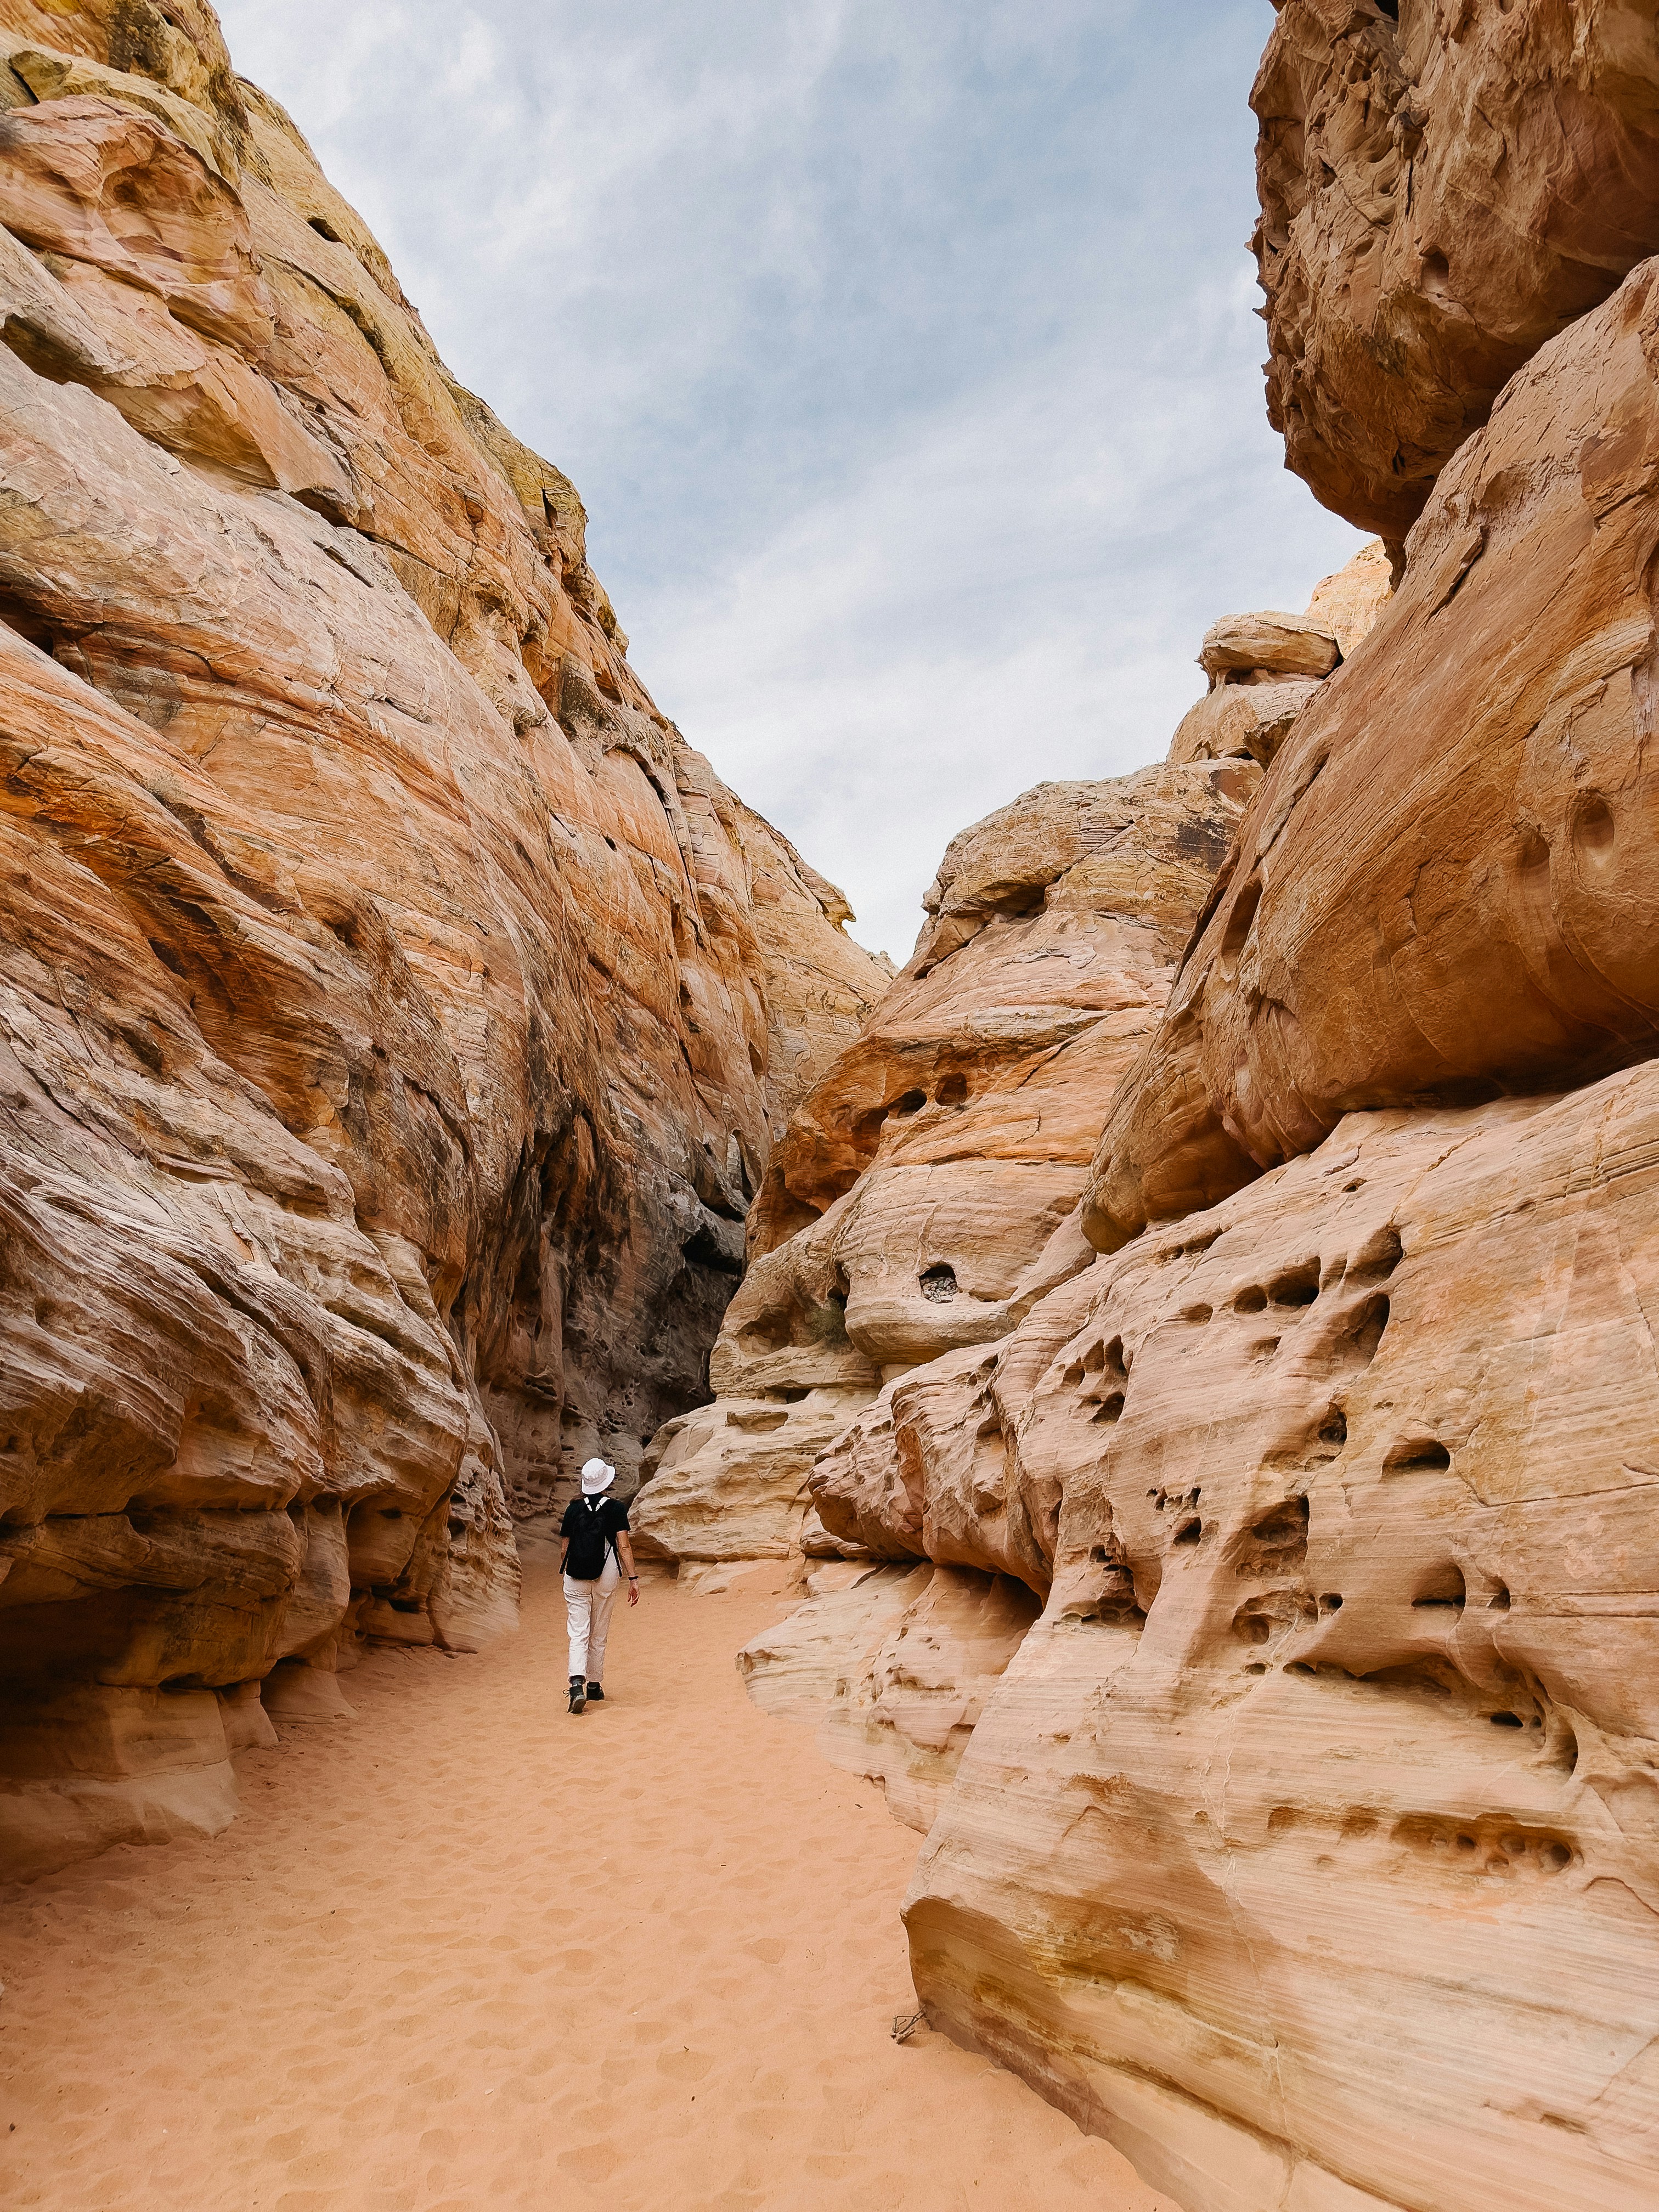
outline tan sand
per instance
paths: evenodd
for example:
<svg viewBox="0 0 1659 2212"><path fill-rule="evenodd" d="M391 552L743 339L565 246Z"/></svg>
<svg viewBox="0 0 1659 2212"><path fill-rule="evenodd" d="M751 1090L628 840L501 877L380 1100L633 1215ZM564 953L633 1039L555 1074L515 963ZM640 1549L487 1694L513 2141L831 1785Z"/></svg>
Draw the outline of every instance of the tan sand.
<svg viewBox="0 0 1659 2212"><path fill-rule="evenodd" d="M8 1895L0 1940L0 2202L72 2212L495 2212L495 2208L902 2208L902 2212L1173 2212L1123 2162L1010 2076L927 2031L899 2047L891 2022L915 2008L896 1910L918 1840L887 1817L878 1792L822 1764L806 1731L757 1713L741 1691L732 1655L787 1608L770 1569L714 1596L654 1583L612 1633L611 1701L577 1721L563 1711L562 1607L553 1571L528 1571L523 1632L477 1658L377 1650L344 1683L356 1722L287 1726L281 1750L243 1756L241 1820L215 1841L121 1851Z"/></svg>

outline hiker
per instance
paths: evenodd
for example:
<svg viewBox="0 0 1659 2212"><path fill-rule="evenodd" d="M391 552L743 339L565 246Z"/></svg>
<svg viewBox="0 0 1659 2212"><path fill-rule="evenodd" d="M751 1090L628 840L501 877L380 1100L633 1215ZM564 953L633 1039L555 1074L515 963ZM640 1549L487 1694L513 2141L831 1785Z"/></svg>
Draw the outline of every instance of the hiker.
<svg viewBox="0 0 1659 2212"><path fill-rule="evenodd" d="M589 1459L581 1468L580 1494L567 1504L561 1528L561 1559L568 1616L570 1713L580 1716L588 1703L604 1701L602 1682L608 1627L616 1595L626 1571L629 1605L639 1602L639 1581L630 1546L627 1504L605 1495L616 1475L616 1468L598 1457Z"/></svg>

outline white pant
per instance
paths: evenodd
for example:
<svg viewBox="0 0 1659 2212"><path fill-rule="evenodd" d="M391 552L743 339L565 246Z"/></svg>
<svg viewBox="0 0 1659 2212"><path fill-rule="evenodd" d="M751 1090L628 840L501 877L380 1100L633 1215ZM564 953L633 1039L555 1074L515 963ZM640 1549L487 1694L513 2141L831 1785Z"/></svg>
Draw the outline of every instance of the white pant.
<svg viewBox="0 0 1659 2212"><path fill-rule="evenodd" d="M607 1552L605 1571L598 1581L579 1581L565 1574L563 1583L567 1607L569 1675L602 1684L607 1634L615 1599L623 1579L614 1552Z"/></svg>

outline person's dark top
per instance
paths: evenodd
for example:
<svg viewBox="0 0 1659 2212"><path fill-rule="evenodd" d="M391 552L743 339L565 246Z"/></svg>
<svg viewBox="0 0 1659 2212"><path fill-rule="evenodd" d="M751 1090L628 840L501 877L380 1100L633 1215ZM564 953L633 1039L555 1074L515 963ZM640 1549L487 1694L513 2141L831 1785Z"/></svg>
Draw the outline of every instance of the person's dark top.
<svg viewBox="0 0 1659 2212"><path fill-rule="evenodd" d="M627 1504L605 1494L592 1499L579 1495L569 1501L563 1515L560 1534L569 1540L563 1572L580 1582L599 1580L605 1571L606 1553L614 1544L617 1534L629 1530Z"/></svg>

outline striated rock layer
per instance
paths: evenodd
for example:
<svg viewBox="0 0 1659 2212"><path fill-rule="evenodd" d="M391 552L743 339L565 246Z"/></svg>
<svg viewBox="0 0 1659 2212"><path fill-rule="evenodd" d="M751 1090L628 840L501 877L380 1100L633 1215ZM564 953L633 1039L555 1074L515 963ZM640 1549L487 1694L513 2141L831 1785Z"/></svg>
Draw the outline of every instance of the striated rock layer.
<svg viewBox="0 0 1659 2212"><path fill-rule="evenodd" d="M22 1872L120 1837L219 1824L234 1802L228 1753L262 1734L262 1708L343 1711L332 1675L361 1632L463 1648L514 1618L513 1516L555 1504L573 1463L597 1446L631 1480L645 1439L704 1391L708 1350L743 1264L744 1214L790 1107L886 987L886 972L844 936L845 902L732 795L651 704L586 554L575 491L450 379L377 246L276 105L233 75L210 9L1 7L0 135L0 1853Z"/></svg>

